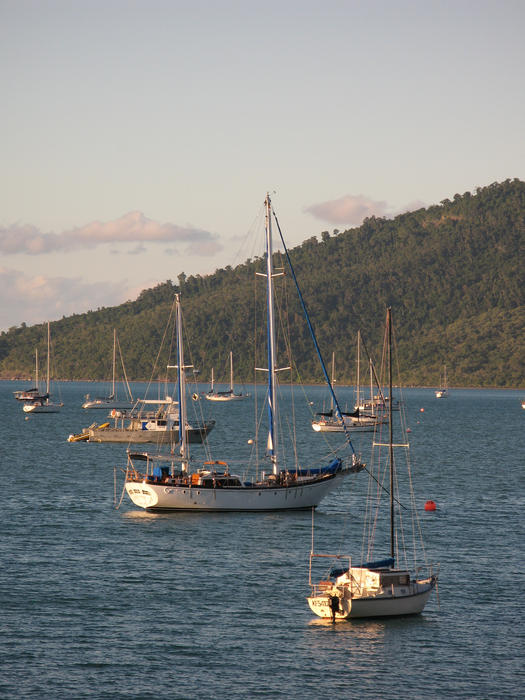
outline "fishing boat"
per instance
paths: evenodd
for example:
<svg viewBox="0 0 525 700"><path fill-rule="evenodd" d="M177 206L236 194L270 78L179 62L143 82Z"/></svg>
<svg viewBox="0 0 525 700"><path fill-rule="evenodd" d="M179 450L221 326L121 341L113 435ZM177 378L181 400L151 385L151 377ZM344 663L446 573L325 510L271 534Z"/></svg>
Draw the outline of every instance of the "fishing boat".
<svg viewBox="0 0 525 700"><path fill-rule="evenodd" d="M374 493L375 504L366 509L370 521L364 525L367 537L362 540L367 543L357 561L350 556L338 554L317 554L314 550L312 526L312 545L310 555L309 578L311 593L307 600L312 611L320 617L334 621L355 618L409 615L422 612L433 590L437 585L439 568L425 563L420 565L415 561L408 565L408 553L404 549L404 543L410 541L409 526L401 522L401 512L408 508L401 500L399 485L401 480L398 467L394 460L394 448L408 449L408 443L394 444L392 410L391 406L389 410L388 437L387 442L374 442L374 448L386 448L386 468L383 468L381 459L377 461L378 469L377 474L370 473L374 483L369 493ZM389 526L385 531L385 540L389 536L390 553L388 557L374 561L374 540L381 531L378 522L384 509L380 506L384 492L388 494ZM329 569L328 574L315 584L312 580L312 566L315 559L332 559L338 566ZM387 309L387 322L389 381L390 395L392 395L392 326L391 309ZM412 512L409 519L416 527L416 531L420 533L415 512L415 501L411 500ZM416 556L415 539L409 543L414 547L414 560ZM424 550L421 542L420 551L424 558ZM410 477L408 483L413 483Z"/></svg>
<svg viewBox="0 0 525 700"><path fill-rule="evenodd" d="M32 398L24 400L23 411L26 413L58 413L63 405L62 402L55 402L51 401L50 392L50 324L48 321L47 326L47 361L46 384L46 390L44 394L37 393ZM35 350L36 367L35 372L36 387L38 387L38 351Z"/></svg>
<svg viewBox="0 0 525 700"><path fill-rule="evenodd" d="M336 414L332 403L329 411L317 413L312 423L312 429L317 432L343 432L347 430L354 432L367 432L374 431L378 425L386 422L386 418L384 413L373 413L360 406L360 356L361 334L358 330L357 339L357 353L356 402L354 411L350 412L341 412L340 416ZM373 370L373 366L370 358L370 375L372 378ZM332 391L334 381L333 372L334 368L332 364Z"/></svg>
<svg viewBox="0 0 525 700"><path fill-rule="evenodd" d="M212 367L211 385L210 390L205 394L205 398L210 401L222 402L242 400L248 397L250 394L240 393L234 393L233 370L233 354L231 350L229 354L230 364L230 384L228 390L220 391L216 391L214 385L214 372Z"/></svg>
<svg viewBox="0 0 525 700"><path fill-rule="evenodd" d="M448 398L448 393L447 374L446 365L444 365L442 374L440 382L440 388L435 391L435 398Z"/></svg>
<svg viewBox="0 0 525 700"><path fill-rule="evenodd" d="M87 409L104 409L108 410L117 409L131 409L134 405L132 393L127 379L120 347L117 337L116 329L114 329L113 334L112 376L112 393L105 397L95 397L91 398L89 394L86 395L82 408ZM116 359L117 343L118 345L121 364L124 376L124 383L127 399L118 399L116 391Z"/></svg>
<svg viewBox="0 0 525 700"><path fill-rule="evenodd" d="M225 459L203 461L197 468L190 458L188 442L181 430L178 454L153 455L128 451L124 488L132 502L148 511L261 511L294 510L316 507L324 496L338 486L349 473L360 471L363 467L348 437L351 454L347 462L340 456L332 456L329 463L320 466L302 468L297 464L287 468L282 460L282 442L279 434L277 376L282 369L277 365L274 302L274 279L279 273L274 270L272 231L272 215L277 225L286 256L305 314L306 309L270 199L268 194L265 200L265 273L257 273L266 278L267 356L269 365L265 368L256 368L267 373L268 382L266 400L268 415L268 429L265 458L269 472L263 471L250 478L246 478L244 469L239 473L233 473ZM186 406L184 386L186 369L183 348L181 299L178 293L175 298L177 338L177 365L179 394L180 424L185 422ZM319 355L322 360L313 331L312 336ZM325 376L326 370L321 362Z"/></svg>

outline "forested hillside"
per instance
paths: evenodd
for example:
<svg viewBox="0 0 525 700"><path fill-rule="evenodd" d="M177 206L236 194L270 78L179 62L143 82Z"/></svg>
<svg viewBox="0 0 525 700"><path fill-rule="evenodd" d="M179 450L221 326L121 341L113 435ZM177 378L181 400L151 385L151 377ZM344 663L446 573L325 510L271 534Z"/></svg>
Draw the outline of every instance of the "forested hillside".
<svg viewBox="0 0 525 700"><path fill-rule="evenodd" d="M379 357L386 305L393 307L402 378L410 385L435 385L439 382L440 368L446 363L450 385L525 387L525 320L523 260L525 232L525 182L509 179L431 206L390 219L370 217L360 227L341 232L323 232L289 251L326 359L335 351L339 382L354 382L356 333L360 328L374 357ZM254 299L255 271L262 271L262 260L251 260L235 268L220 269L210 276L178 276L176 282L168 281L142 293L136 301L62 319L52 324L55 373L63 379L102 379L110 377L113 327L117 328L130 379L150 379L176 290L182 292L186 331L192 350L192 360L200 370L202 379L206 381L213 366L217 375L224 377L228 353L233 348L237 379L252 382L255 361L253 331L256 320L264 319L261 298ZM4 378L31 375L36 345L45 356L45 326L16 327L0 335L0 375ZM280 285L279 294L290 299L295 362L303 379L314 383L321 379L309 337L298 306L287 289L289 278Z"/></svg>

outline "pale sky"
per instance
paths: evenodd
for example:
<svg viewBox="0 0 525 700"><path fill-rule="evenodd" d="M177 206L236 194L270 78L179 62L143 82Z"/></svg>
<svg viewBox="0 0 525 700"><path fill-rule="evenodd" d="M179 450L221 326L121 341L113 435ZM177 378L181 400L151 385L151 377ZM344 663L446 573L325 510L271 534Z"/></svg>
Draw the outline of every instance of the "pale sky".
<svg viewBox="0 0 525 700"><path fill-rule="evenodd" d="M0 123L0 331L23 322L32 324L134 299L140 290L180 275L205 274L246 260L237 250L269 190L290 247L322 231L358 226L369 215L390 216L513 177L525 179L525 0L236 0L0 0L0 87L2 98Z"/></svg>

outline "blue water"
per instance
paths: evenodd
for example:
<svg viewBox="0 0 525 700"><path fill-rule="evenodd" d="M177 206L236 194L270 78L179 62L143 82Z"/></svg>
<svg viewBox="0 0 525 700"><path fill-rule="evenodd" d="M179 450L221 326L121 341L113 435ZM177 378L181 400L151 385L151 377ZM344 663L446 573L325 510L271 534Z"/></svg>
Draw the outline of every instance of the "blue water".
<svg viewBox="0 0 525 700"><path fill-rule="evenodd" d="M97 393L93 384L64 383L60 391L65 404L61 414L25 417L11 392L27 384L0 381L0 437L3 484L0 590L2 610L0 642L0 698L365 698L392 697L510 698L525 697L523 597L525 458L525 411L519 406L525 391L452 390L447 400L435 400L432 390L405 391L419 507L429 558L440 563L439 603L434 595L421 616L386 620L327 623L314 617L307 606L311 513L147 515L124 498L119 510L114 507L114 468L125 465L125 446L67 443L67 436L103 416L80 408L84 393ZM367 476L361 472L324 500L315 515L316 550L359 552L361 543L359 527ZM248 455L253 429L247 402L205 406L218 423L210 438L215 458ZM299 445L312 461L324 457L326 445L297 409L304 423L299 435ZM371 436L362 436L355 444L366 457ZM436 513L426 513L422 505L431 498L439 505ZM316 402L322 401L322 389L308 390ZM123 483L119 475L116 493L119 502Z"/></svg>

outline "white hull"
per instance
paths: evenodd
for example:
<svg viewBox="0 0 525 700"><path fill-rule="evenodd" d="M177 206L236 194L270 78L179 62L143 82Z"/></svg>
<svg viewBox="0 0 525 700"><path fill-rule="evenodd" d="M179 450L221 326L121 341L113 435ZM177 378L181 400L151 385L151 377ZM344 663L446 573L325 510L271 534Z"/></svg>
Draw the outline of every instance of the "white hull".
<svg viewBox="0 0 525 700"><path fill-rule="evenodd" d="M386 421L380 420L362 420L356 419L352 421L345 421L345 426L347 431L358 432L369 432L374 431L376 427ZM339 421L331 420L326 421L312 421L312 429L317 432L344 432L345 429Z"/></svg>
<svg viewBox="0 0 525 700"><path fill-rule="evenodd" d="M82 409L107 409L105 410L120 409L125 410L132 409L134 404L132 402L124 401L116 401L101 399L94 399L86 401L82 405Z"/></svg>
<svg viewBox="0 0 525 700"><path fill-rule="evenodd" d="M381 595L364 598L341 598L339 602L340 611L335 613L335 620L408 615L417 614L422 612L435 585L435 581L431 579L424 582L413 583L410 587L411 593L401 594L388 592ZM312 611L320 617L326 619L332 619L332 614L330 603L330 598L328 594L323 594L308 597L308 602Z"/></svg>
<svg viewBox="0 0 525 700"><path fill-rule="evenodd" d="M438 398L446 398L448 397L448 393L447 390L443 389L444 390L439 390L435 392L435 397Z"/></svg>
<svg viewBox="0 0 525 700"><path fill-rule="evenodd" d="M308 483L299 482L292 486L249 486L214 488L205 488L198 486L175 486L134 481L127 481L125 485L127 493L135 505L153 511L176 511L180 510L207 511L261 511L305 509L317 506L324 496L340 484L342 480L350 471L346 470L333 475L328 475Z"/></svg>
<svg viewBox="0 0 525 700"><path fill-rule="evenodd" d="M176 444L179 440L179 432L178 428L167 430L158 430L118 428L89 428L89 442L133 443ZM201 443L207 434L213 428L214 423L200 429L187 428L186 432L187 440L192 443Z"/></svg>
<svg viewBox="0 0 525 700"><path fill-rule="evenodd" d="M50 403L41 405L37 404L25 404L23 407L23 411L27 413L58 413L61 409L62 404L54 404Z"/></svg>
<svg viewBox="0 0 525 700"><path fill-rule="evenodd" d="M246 398L246 395L232 394L223 394L225 395L217 394L206 394L205 397L207 400L217 402L227 402L231 401L242 400Z"/></svg>

